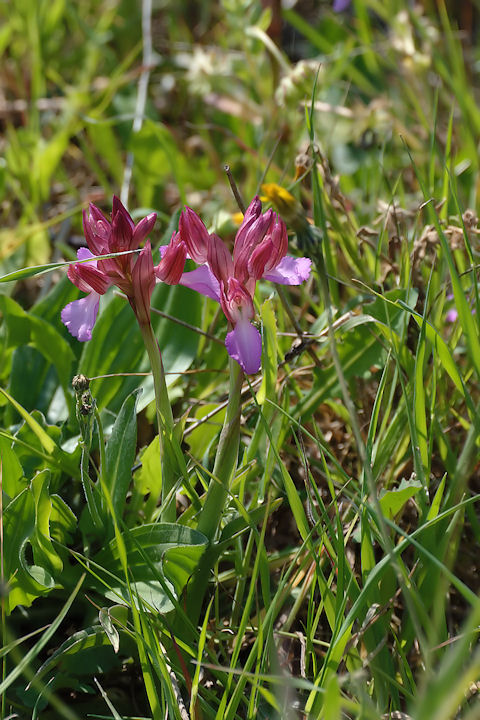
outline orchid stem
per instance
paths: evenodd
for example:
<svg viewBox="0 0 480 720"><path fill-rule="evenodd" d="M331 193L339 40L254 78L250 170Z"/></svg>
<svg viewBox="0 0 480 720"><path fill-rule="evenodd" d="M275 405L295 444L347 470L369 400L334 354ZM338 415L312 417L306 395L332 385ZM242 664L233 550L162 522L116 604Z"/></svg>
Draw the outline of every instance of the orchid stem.
<svg viewBox="0 0 480 720"><path fill-rule="evenodd" d="M223 515L230 486L237 466L240 432L241 392L244 374L242 370L235 360L229 358L230 378L229 401L216 455L212 476L204 504L200 514L197 529L208 538L209 543L202 557L198 568L189 585L188 592L188 612L193 625L197 625L212 569L217 559L217 553L214 541Z"/></svg>
<svg viewBox="0 0 480 720"><path fill-rule="evenodd" d="M210 483L205 501L200 516L197 529L205 535L210 542L214 540L222 515L230 484L237 466L240 429L241 391L243 380L243 371L235 360L230 357L229 362L230 377L229 398L224 423L220 437L213 470L213 477Z"/></svg>
<svg viewBox="0 0 480 720"><path fill-rule="evenodd" d="M153 375L157 417L162 474L162 499L161 522L175 522L176 516L175 495L173 491L175 484L175 471L176 465L173 441L174 422L166 384L164 370L160 350L150 322L148 323L140 323L141 332L149 358Z"/></svg>

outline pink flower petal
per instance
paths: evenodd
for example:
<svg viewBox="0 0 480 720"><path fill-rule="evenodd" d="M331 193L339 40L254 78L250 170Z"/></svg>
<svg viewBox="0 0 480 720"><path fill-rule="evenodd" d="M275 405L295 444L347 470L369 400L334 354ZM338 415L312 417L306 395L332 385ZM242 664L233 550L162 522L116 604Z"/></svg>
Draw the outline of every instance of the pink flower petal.
<svg viewBox="0 0 480 720"><path fill-rule="evenodd" d="M132 249L138 248L140 244L150 233L152 231L156 221L157 215L154 211L148 215L139 222L135 227L132 239Z"/></svg>
<svg viewBox="0 0 480 720"><path fill-rule="evenodd" d="M208 265L219 282L227 282L229 277L234 276L234 269L231 254L229 250L221 238L214 234L213 233L210 237L208 249Z"/></svg>
<svg viewBox="0 0 480 720"><path fill-rule="evenodd" d="M194 211L190 207L185 207L180 216L179 223L179 231L181 239L186 243L189 256L198 264L204 264L208 258L208 248L210 241L210 237L207 229L202 221Z"/></svg>
<svg viewBox="0 0 480 720"><path fill-rule="evenodd" d="M263 278L269 281L280 284L293 285L298 285L305 281L309 278L311 270L311 259L304 257L296 258L286 255L280 262L277 267L264 273Z"/></svg>
<svg viewBox="0 0 480 720"><path fill-rule="evenodd" d="M98 311L100 295L95 292L91 292L90 294L76 301L70 303L62 310L61 315L62 322L65 324L69 332L81 342L91 340L93 327L95 323Z"/></svg>
<svg viewBox="0 0 480 720"><path fill-rule="evenodd" d="M195 270L183 273L180 279L180 284L198 292L219 302L220 302L220 286L218 280L210 269L208 265L205 264L195 269Z"/></svg>
<svg viewBox="0 0 480 720"><path fill-rule="evenodd" d="M174 285L180 282L184 268L187 254L187 247L185 242L180 239L180 233L173 234L170 244L161 248L161 261L155 268L155 275L162 281L170 285Z"/></svg>
<svg viewBox="0 0 480 720"><path fill-rule="evenodd" d="M147 325L150 321L150 307L151 297L155 284L155 276L150 241L147 241L137 259L134 267L132 273L133 298L129 298L131 304L139 323Z"/></svg>
<svg viewBox="0 0 480 720"><path fill-rule="evenodd" d="M262 344L259 331L247 320L243 318L235 327L232 331L227 334L225 345L230 356L237 361L244 371L248 374L254 374L260 369Z"/></svg>
<svg viewBox="0 0 480 720"><path fill-rule="evenodd" d="M68 267L67 274L71 282L84 292L91 292L92 290L99 294L104 294L108 288L112 283L110 279L102 270L97 267L97 262L94 256L88 248L80 248L77 252L77 256L79 260L83 260L92 259L92 262L87 263L73 264Z"/></svg>

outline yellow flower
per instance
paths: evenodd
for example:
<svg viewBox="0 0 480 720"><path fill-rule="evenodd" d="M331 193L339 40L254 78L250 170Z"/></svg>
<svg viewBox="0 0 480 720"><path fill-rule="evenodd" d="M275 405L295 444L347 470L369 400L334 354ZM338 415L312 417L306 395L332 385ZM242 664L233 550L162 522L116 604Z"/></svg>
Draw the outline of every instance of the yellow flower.
<svg viewBox="0 0 480 720"><path fill-rule="evenodd" d="M271 202L287 224L300 236L307 231L309 227L309 222L299 201L287 190L281 186L275 183L265 183L260 187L265 196L260 199L266 200Z"/></svg>

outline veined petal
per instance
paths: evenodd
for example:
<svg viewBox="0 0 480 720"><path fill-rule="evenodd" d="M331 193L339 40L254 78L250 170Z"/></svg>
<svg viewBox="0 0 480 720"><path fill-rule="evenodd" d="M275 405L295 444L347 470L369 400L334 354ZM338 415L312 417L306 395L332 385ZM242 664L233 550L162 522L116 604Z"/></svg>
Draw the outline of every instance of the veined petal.
<svg viewBox="0 0 480 720"><path fill-rule="evenodd" d="M88 212L84 209L82 214L83 216L83 225L85 238L90 249L95 255L100 255L109 251L111 235L112 231L110 223L100 210L94 204L90 204Z"/></svg>
<svg viewBox="0 0 480 720"><path fill-rule="evenodd" d="M280 262L277 267L264 273L263 278L272 282L289 285L298 285L305 281L309 278L311 270L311 260L306 257L295 258L291 256L287 255Z"/></svg>
<svg viewBox="0 0 480 720"><path fill-rule="evenodd" d="M147 324L150 320L150 305L151 297L155 284L155 276L150 242L148 240L138 257L132 272L133 298L129 298L132 307L140 324Z"/></svg>
<svg viewBox="0 0 480 720"><path fill-rule="evenodd" d="M136 225L133 233L132 242L132 249L138 248L140 244L150 233L152 231L156 221L157 215L154 211L144 218Z"/></svg>
<svg viewBox="0 0 480 720"><path fill-rule="evenodd" d="M190 207L185 207L180 216L179 223L179 231L181 239L185 242L187 247L189 256L198 264L204 264L208 258L208 248L210 241L210 236L207 229L202 221L194 211Z"/></svg>
<svg viewBox="0 0 480 720"><path fill-rule="evenodd" d="M187 248L186 243L181 240L178 232L176 235L172 236L172 240L168 246L164 246L164 249L161 248L161 261L155 268L155 275L162 281L168 284L173 285L179 283L184 269L187 253Z"/></svg>
<svg viewBox="0 0 480 720"><path fill-rule="evenodd" d="M274 220L274 212L270 209L265 213L256 217L254 212L250 214L248 222L244 222L238 231L235 238L233 256L235 276L243 283L248 277L248 261L253 251L263 240ZM261 203L259 199L255 212L261 211ZM257 198L256 197L247 210L245 217L246 219L250 209Z"/></svg>
<svg viewBox="0 0 480 720"><path fill-rule="evenodd" d="M99 294L104 294L108 288L112 283L108 276L97 267L97 262L94 256L88 248L80 248L77 252L77 256L79 260L86 260L92 258L92 262L88 263L79 263L68 266L67 274L71 282L84 292L91 292L92 290Z"/></svg>
<svg viewBox="0 0 480 720"><path fill-rule="evenodd" d="M115 194L112 201L112 222L121 215L124 221L128 224L132 232L134 231L135 225L128 211L121 201Z"/></svg>
<svg viewBox="0 0 480 720"><path fill-rule="evenodd" d="M271 258L274 252L273 242L269 238L265 238L253 251L248 260L247 266L248 274L251 278L257 280L263 276L267 263Z"/></svg>
<svg viewBox="0 0 480 720"><path fill-rule="evenodd" d="M220 303L225 314L230 323L235 326L239 323L246 321L250 321L255 315L255 311L251 295L247 288L234 277L229 277L227 284L223 283L221 286L220 297ZM253 287L253 294L256 288Z"/></svg>
<svg viewBox="0 0 480 720"><path fill-rule="evenodd" d="M65 324L69 332L81 342L91 340L93 327L95 323L98 311L100 295L93 291L85 297L70 303L62 310L61 315L62 322Z"/></svg>
<svg viewBox="0 0 480 720"><path fill-rule="evenodd" d="M233 276L233 264L231 255L229 250L221 238L214 234L210 235L210 240L208 248L208 265L219 282L227 282L229 277Z"/></svg>
<svg viewBox="0 0 480 720"><path fill-rule="evenodd" d="M136 248L133 247L133 232L135 227L131 218L127 211L117 198L114 197L114 209L115 207L115 199L120 203L120 209L117 204L117 211L112 212L112 233L110 249L111 252L119 252Z"/></svg>
<svg viewBox="0 0 480 720"><path fill-rule="evenodd" d="M261 354L262 346L260 333L248 320L243 319L235 325L235 328L227 334L225 345L230 356L237 361L244 371L248 374L253 374L259 371L261 360Z"/></svg>
<svg viewBox="0 0 480 720"><path fill-rule="evenodd" d="M183 273L180 279L179 284L183 285L217 301L220 302L220 286L217 279L207 264L205 264L195 269L195 270Z"/></svg>

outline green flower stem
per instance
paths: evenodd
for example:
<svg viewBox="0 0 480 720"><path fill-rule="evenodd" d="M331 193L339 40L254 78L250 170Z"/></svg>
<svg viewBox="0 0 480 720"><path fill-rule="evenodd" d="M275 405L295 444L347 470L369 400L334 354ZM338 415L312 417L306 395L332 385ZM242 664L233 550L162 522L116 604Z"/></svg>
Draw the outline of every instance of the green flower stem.
<svg viewBox="0 0 480 720"><path fill-rule="evenodd" d="M203 601L211 574L212 569L217 559L217 550L214 541L220 524L229 490L237 465L240 433L241 391L243 380L243 372L238 364L231 358L229 362L230 377L229 401L216 455L212 476L204 504L200 514L197 529L208 538L209 543L201 559L198 567L188 587L187 604L187 612L195 627L198 623ZM184 638L186 629L184 625L173 628Z"/></svg>
<svg viewBox="0 0 480 720"><path fill-rule="evenodd" d="M175 522L176 518L175 496L174 492L177 463L175 457L174 440L173 436L174 428L174 422L165 379L165 375L160 351L150 321L148 324L140 323L142 335L149 358L153 375L160 448L162 471L162 501L161 522Z"/></svg>
<svg viewBox="0 0 480 720"><path fill-rule="evenodd" d="M229 363L230 378L229 397L224 423L221 433L213 470L213 477L208 488L206 500L201 511L197 529L201 532L212 542L216 534L223 512L230 484L237 466L240 429L241 391L243 380L243 372L237 362L230 358Z"/></svg>

